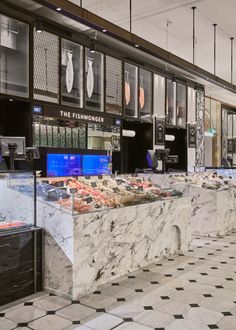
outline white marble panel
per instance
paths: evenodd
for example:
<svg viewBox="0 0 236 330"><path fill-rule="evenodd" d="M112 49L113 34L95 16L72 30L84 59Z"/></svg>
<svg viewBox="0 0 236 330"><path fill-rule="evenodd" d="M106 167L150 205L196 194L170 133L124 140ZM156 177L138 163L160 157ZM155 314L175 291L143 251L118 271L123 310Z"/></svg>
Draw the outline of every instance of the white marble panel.
<svg viewBox="0 0 236 330"><path fill-rule="evenodd" d="M98 285L102 284L152 263L160 256L174 253L180 249L183 251L187 250L191 239L190 226L190 198L181 198L165 201L161 201L106 211L102 211L95 213L85 214L76 218L74 224L74 246L73 281L74 285L73 292L73 299L77 299L78 297L96 289Z"/></svg>

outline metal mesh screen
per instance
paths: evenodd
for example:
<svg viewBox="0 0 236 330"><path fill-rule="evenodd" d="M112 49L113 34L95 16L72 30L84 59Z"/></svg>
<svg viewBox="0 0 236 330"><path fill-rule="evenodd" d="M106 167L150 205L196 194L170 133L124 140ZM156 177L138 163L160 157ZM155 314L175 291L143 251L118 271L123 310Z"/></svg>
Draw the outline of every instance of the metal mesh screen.
<svg viewBox="0 0 236 330"><path fill-rule="evenodd" d="M59 37L45 31L38 33L34 30L34 99L58 103L59 101Z"/></svg>

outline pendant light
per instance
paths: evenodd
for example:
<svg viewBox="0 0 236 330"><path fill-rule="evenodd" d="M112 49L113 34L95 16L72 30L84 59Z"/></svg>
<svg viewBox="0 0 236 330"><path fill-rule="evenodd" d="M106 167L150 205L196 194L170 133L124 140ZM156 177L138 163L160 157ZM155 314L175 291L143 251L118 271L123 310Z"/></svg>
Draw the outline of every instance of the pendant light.
<svg viewBox="0 0 236 330"><path fill-rule="evenodd" d="M37 22L36 20L34 24L35 28L35 29L37 33L41 33L43 30L42 22L40 20L37 20Z"/></svg>

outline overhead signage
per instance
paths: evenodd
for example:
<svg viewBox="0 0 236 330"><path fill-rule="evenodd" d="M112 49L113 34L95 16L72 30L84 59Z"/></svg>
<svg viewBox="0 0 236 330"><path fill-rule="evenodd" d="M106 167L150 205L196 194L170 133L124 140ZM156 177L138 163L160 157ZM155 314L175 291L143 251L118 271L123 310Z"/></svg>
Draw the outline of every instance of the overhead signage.
<svg viewBox="0 0 236 330"><path fill-rule="evenodd" d="M59 111L60 117L64 118L77 120L81 120L85 121L90 122L104 123L104 117L96 115L84 114L79 113L71 111L67 111L61 110Z"/></svg>

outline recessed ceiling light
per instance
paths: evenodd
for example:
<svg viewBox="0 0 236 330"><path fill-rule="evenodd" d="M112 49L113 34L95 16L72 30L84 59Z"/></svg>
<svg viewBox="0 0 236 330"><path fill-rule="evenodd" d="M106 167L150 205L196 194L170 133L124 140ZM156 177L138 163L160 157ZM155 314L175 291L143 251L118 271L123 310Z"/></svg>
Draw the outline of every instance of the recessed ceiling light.
<svg viewBox="0 0 236 330"><path fill-rule="evenodd" d="M57 11L61 11L61 8L59 7L56 8Z"/></svg>
<svg viewBox="0 0 236 330"><path fill-rule="evenodd" d="M104 32L104 33L108 31L105 29L103 29L102 32Z"/></svg>
<svg viewBox="0 0 236 330"><path fill-rule="evenodd" d="M140 46L137 44L135 44L134 47L138 48Z"/></svg>
<svg viewBox="0 0 236 330"><path fill-rule="evenodd" d="M9 101L12 102L15 100L11 98L10 97Z"/></svg>

